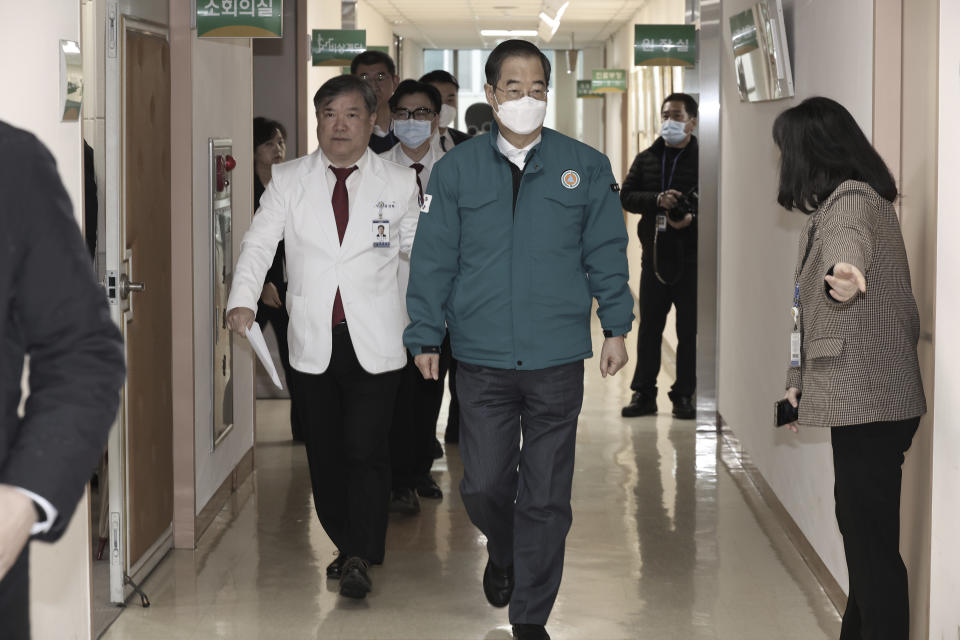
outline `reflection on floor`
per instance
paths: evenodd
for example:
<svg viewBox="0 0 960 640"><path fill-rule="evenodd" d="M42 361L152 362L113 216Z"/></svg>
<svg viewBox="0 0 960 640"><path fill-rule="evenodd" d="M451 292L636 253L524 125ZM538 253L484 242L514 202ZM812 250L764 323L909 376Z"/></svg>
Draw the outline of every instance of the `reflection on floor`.
<svg viewBox="0 0 960 640"><path fill-rule="evenodd" d="M839 632L839 616L765 508L736 484L722 462L716 433L696 431L692 422L672 421L664 396L659 417L621 419L618 409L629 395L629 374L602 381L594 360L587 363L586 397L579 430L574 495L574 522L568 541L564 580L548 629L555 640L835 639ZM507 640L511 637L505 611L491 608L484 599L479 581L486 557L483 538L466 518L456 487L462 473L456 445L447 446L447 456L434 464L435 476L446 494L443 501L424 500L421 515L391 519L386 564L371 570L375 588L366 601L346 601L323 576L334 550L317 521L312 504L303 448L290 444L286 400L258 402L257 471L205 534L196 551L173 551L143 586L154 604L147 610L131 605L104 635L107 640L313 638L320 640Z"/></svg>

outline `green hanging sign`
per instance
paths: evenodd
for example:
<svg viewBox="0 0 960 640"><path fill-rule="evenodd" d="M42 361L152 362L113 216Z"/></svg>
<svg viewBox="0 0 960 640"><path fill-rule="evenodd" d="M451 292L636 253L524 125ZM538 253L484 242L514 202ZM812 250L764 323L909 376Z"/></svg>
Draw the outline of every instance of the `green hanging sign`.
<svg viewBox="0 0 960 640"><path fill-rule="evenodd" d="M627 72L623 69L597 69L592 71L592 77L591 86L593 93L599 94L608 93L622 93L627 91Z"/></svg>
<svg viewBox="0 0 960 640"><path fill-rule="evenodd" d="M677 66L694 67L696 63L696 30L694 25L635 25L634 65L639 66Z"/></svg>
<svg viewBox="0 0 960 640"><path fill-rule="evenodd" d="M593 80L577 80L577 98L598 98L603 97L602 94L593 91Z"/></svg>
<svg viewBox="0 0 960 640"><path fill-rule="evenodd" d="M221 37L276 38L282 37L283 0L196 0L196 24L198 37L216 38Z"/></svg>
<svg viewBox="0 0 960 640"><path fill-rule="evenodd" d="M366 30L313 30L311 41L312 66L330 66L341 67L349 64L356 55L366 50Z"/></svg>

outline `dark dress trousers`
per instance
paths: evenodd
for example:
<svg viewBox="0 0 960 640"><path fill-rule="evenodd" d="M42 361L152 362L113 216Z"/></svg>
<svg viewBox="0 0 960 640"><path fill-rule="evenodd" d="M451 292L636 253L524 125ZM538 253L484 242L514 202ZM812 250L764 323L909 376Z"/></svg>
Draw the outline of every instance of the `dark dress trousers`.
<svg viewBox="0 0 960 640"><path fill-rule="evenodd" d="M25 489L48 500L58 512L51 528L35 537L49 542L58 539L66 529L92 470L100 457L117 410L124 373L124 356L120 333L111 320L103 289L97 284L88 253L52 156L33 135L0 123L0 249L0 476L0 483ZM25 548L13 569L0 584L0 627L4 638L29 638L29 624L27 552ZM25 356L29 356L29 396L22 419L17 412L21 397L21 378Z"/></svg>
<svg viewBox="0 0 960 640"><path fill-rule="evenodd" d="M664 212L657 207L657 195L670 188L685 193L698 186L698 145L696 137L692 138L683 150L668 148L662 137L635 158L621 189L621 203L624 209L641 215L637 230L643 248L639 294L639 322L637 357L631 388L649 398L657 396L657 381L661 364L662 335L671 305L676 307L677 353L677 376L671 390L671 398L688 397L694 394L696 386L696 362L697 228L696 219L689 227L679 230L669 227L658 235L656 231L656 214Z"/></svg>

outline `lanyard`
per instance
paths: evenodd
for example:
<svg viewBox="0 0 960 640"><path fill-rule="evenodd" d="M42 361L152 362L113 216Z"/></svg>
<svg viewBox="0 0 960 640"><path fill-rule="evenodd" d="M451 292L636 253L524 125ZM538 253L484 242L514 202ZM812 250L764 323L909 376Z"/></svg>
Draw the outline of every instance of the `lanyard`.
<svg viewBox="0 0 960 640"><path fill-rule="evenodd" d="M813 237L815 229L815 225L812 220L808 233L808 239L804 255L796 275L795 286L792 310L795 329L797 328L798 324L800 298L799 279L801 275L812 249Z"/></svg>
<svg viewBox="0 0 960 640"><path fill-rule="evenodd" d="M661 185L661 192L665 191L669 188L672 188L672 185L678 162L680 158L686 149L685 148L680 150L673 162L670 174L669 181L666 180L666 159L667 153L665 148L662 158Z"/></svg>

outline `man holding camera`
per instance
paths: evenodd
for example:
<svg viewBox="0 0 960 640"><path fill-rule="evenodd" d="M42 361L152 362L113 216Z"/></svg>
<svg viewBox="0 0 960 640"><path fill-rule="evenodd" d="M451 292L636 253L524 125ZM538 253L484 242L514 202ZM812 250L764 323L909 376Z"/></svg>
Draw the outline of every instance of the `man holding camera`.
<svg viewBox="0 0 960 640"><path fill-rule="evenodd" d="M697 228L698 144L693 132L697 124L698 104L689 94L675 93L665 98L661 109L662 123L661 135L649 148L637 155L622 186L621 203L625 210L641 215L638 232L643 251L639 298L640 319L637 363L631 386L633 392L630 403L621 410L625 418L657 413L657 378L660 370L662 334L671 304L676 307L677 356L676 379L669 394L673 404L673 416L682 419L694 419L696 414L693 398L696 386L696 366Z"/></svg>

